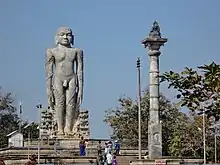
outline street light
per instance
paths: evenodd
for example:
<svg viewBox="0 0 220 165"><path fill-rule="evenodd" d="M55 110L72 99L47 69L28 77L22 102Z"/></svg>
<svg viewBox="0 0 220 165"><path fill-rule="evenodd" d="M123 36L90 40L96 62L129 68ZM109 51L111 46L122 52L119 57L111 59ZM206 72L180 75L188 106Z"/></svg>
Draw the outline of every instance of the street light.
<svg viewBox="0 0 220 165"><path fill-rule="evenodd" d="M139 144L138 142L139 146L139 161L141 158L141 86L140 71L140 60L138 57L137 62L138 78L138 128L139 140Z"/></svg>
<svg viewBox="0 0 220 165"><path fill-rule="evenodd" d="M206 133L205 130L206 132L205 127L205 110L203 110L203 139L204 153L204 164L206 164Z"/></svg>
<svg viewBox="0 0 220 165"><path fill-rule="evenodd" d="M38 145L38 164L40 164L40 146L41 134L40 130L41 126L41 116L42 104L37 104L36 106L38 110L39 116L39 124L38 129L39 127L39 132Z"/></svg>
<svg viewBox="0 0 220 165"><path fill-rule="evenodd" d="M219 132L220 124L220 123L216 123L218 124L214 124L213 126L209 127L214 129L214 145L215 159L215 163L217 163L217 136L220 136Z"/></svg>
<svg viewBox="0 0 220 165"><path fill-rule="evenodd" d="M204 149L203 153L204 151L203 155L204 165L206 164L206 136L205 121L205 113L208 112L209 110L206 111L204 108L203 106L202 110L203 111L197 114L200 115L202 114L203 116L203 151Z"/></svg>
<svg viewBox="0 0 220 165"><path fill-rule="evenodd" d="M215 163L217 163L217 135L215 133L214 137L214 141L215 145L214 147L215 157Z"/></svg>

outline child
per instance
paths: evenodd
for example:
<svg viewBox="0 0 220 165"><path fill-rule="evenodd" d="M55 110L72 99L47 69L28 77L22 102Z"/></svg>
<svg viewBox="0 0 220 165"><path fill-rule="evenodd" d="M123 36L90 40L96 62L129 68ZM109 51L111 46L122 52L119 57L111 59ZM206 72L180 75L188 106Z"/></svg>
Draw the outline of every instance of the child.
<svg viewBox="0 0 220 165"><path fill-rule="evenodd" d="M114 154L113 159L112 165L117 165L117 163L116 156Z"/></svg>

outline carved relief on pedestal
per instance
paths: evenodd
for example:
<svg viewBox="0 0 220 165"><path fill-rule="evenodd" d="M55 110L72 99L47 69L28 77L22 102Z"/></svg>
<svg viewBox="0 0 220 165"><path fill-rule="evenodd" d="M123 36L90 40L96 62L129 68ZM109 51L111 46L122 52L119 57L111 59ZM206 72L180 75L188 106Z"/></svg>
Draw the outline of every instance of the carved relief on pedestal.
<svg viewBox="0 0 220 165"><path fill-rule="evenodd" d="M40 124L41 137L44 138L64 137L73 138L79 138L82 136L85 138L89 138L90 134L89 125L89 117L88 110L81 110L74 126L73 129L74 134L70 135L65 135L61 136L57 134L58 131L56 117L55 118L55 113L53 110L47 109L43 111L42 110L41 117L41 126Z"/></svg>

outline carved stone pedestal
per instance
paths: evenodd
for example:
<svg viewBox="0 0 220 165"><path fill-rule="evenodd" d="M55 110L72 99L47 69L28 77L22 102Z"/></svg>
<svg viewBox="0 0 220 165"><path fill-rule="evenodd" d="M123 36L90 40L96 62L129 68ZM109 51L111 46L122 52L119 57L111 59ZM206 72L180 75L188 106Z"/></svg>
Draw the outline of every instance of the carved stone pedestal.
<svg viewBox="0 0 220 165"><path fill-rule="evenodd" d="M148 145L149 153L149 157L153 157L152 156L155 158L161 158L162 152L162 138L161 131L160 131L162 128L161 123L149 123L149 128L148 126L149 130L148 136L149 144L148 142L149 146Z"/></svg>
<svg viewBox="0 0 220 165"><path fill-rule="evenodd" d="M79 114L78 120L77 121L73 129L73 130L72 134L66 135L57 135L56 137L59 139L80 139L82 137L85 139L89 139L90 134L89 125L89 114L88 110L81 110Z"/></svg>
<svg viewBox="0 0 220 165"><path fill-rule="evenodd" d="M79 129L80 135L87 139L88 139L90 135L89 124L89 111L87 110L82 111L81 109L79 116L79 120L78 118L79 122Z"/></svg>
<svg viewBox="0 0 220 165"><path fill-rule="evenodd" d="M48 109L43 111L42 110L41 120L42 120L40 128L41 133L40 138L45 139L55 139L53 138L60 139L79 139L82 137L85 139L89 139L90 134L89 125L89 111L87 110L81 110L79 113L79 115L74 127L72 133L67 135L59 135L55 132L57 132L57 125L54 111Z"/></svg>
<svg viewBox="0 0 220 165"><path fill-rule="evenodd" d="M60 138L58 137L56 141L57 141L57 147L60 148L67 148L65 149L70 148L79 148L79 144L80 138Z"/></svg>

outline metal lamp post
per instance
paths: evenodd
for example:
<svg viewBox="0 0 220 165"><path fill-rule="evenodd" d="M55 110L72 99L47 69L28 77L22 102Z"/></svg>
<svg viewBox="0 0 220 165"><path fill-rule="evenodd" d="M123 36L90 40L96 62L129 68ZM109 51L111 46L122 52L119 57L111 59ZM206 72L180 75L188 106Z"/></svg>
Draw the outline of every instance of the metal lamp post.
<svg viewBox="0 0 220 165"><path fill-rule="evenodd" d="M203 110L203 141L204 155L204 164L206 164L206 135L205 122L205 110Z"/></svg>
<svg viewBox="0 0 220 165"><path fill-rule="evenodd" d="M31 133L30 126L35 122L32 122L28 124L23 128L25 129L29 128L28 131L28 160L30 156L30 139Z"/></svg>
<svg viewBox="0 0 220 165"><path fill-rule="evenodd" d="M214 150L215 153L215 163L217 163L217 137L215 133L214 138L215 147L214 145L215 151Z"/></svg>
<svg viewBox="0 0 220 165"><path fill-rule="evenodd" d="M41 118L42 104L40 104L36 105L36 106L38 110L39 116L39 127L38 125L39 129L39 133L38 144L38 164L40 164L40 148L41 134L40 130L41 126Z"/></svg>
<svg viewBox="0 0 220 165"><path fill-rule="evenodd" d="M141 83L140 68L140 60L138 57L137 62L138 78L138 129L139 141L138 145L139 152L138 156L139 154L139 161L141 158Z"/></svg>
<svg viewBox="0 0 220 165"><path fill-rule="evenodd" d="M205 121L206 123L205 116L206 112L208 112L209 110L206 111L205 107L203 105L201 109L203 111L197 114L200 115L202 114L203 116L203 130L202 128L203 132L202 130L203 134L203 157L204 165L206 164L206 134Z"/></svg>
<svg viewBox="0 0 220 165"><path fill-rule="evenodd" d="M220 136L219 132L220 128L220 123L217 123L210 127L210 128L214 129L214 149L215 159L215 163L217 163L217 136Z"/></svg>
<svg viewBox="0 0 220 165"><path fill-rule="evenodd" d="M149 115L148 132L148 147L149 157L150 159L157 158L161 158L162 156L162 128L161 124L159 120L159 68L159 57L161 53L160 50L159 52L161 46L162 46L167 42L167 38L162 38L161 36L159 24L155 21L148 37L142 41L142 44L146 47L144 48L148 48L148 53L150 60L150 65L149 78L150 84L149 82L150 103Z"/></svg>

